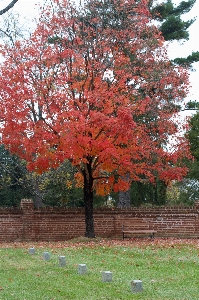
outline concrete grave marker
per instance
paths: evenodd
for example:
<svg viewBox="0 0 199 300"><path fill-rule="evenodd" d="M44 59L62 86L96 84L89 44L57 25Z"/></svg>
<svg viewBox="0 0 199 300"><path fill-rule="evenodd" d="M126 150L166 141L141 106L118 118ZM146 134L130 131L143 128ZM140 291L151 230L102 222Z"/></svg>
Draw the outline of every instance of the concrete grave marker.
<svg viewBox="0 0 199 300"><path fill-rule="evenodd" d="M142 281L140 280L135 280L131 281L131 289L133 293L136 293L144 291L143 290L142 285Z"/></svg>
<svg viewBox="0 0 199 300"><path fill-rule="evenodd" d="M66 257L64 256L59 256L58 259L60 268L61 267L67 266L66 265Z"/></svg>
<svg viewBox="0 0 199 300"><path fill-rule="evenodd" d="M35 253L35 248L29 248L29 254L34 255Z"/></svg>
<svg viewBox="0 0 199 300"><path fill-rule="evenodd" d="M108 271L103 271L102 274L102 281L105 282L111 282L112 280L112 272Z"/></svg>
<svg viewBox="0 0 199 300"><path fill-rule="evenodd" d="M78 267L78 274L83 275L81 274L86 274L87 273L87 269L86 264L79 264Z"/></svg>
<svg viewBox="0 0 199 300"><path fill-rule="evenodd" d="M48 261L46 260L50 260L50 256L49 252L44 252L43 255L43 260Z"/></svg>

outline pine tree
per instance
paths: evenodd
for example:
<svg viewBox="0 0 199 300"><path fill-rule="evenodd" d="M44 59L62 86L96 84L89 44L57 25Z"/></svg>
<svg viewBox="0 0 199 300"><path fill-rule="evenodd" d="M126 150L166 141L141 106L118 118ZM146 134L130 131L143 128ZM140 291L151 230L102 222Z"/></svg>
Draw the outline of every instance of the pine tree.
<svg viewBox="0 0 199 300"><path fill-rule="evenodd" d="M154 19L160 22L160 30L166 42L167 41L171 41L178 40L176 41L185 40L189 40L189 34L188 30L190 26L194 23L195 19L191 19L187 21L182 21L182 15L189 12L193 7L196 1L197 0L193 0L183 1L176 7L171 0L167 0L167 1L160 4L154 7L153 6L153 1L150 1L150 10L152 14ZM189 68L195 62L199 61L199 51L195 51L197 52L192 52L189 56L182 58L175 58L173 61L175 64L188 66Z"/></svg>

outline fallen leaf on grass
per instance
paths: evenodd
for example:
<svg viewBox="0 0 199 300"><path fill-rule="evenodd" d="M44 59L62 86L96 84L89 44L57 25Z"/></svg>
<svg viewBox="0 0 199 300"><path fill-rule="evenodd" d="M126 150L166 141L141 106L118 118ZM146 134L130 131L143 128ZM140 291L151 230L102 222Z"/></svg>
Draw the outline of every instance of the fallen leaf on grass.
<svg viewBox="0 0 199 300"><path fill-rule="evenodd" d="M77 238L69 241L57 242L37 242L33 243L27 242L19 242L11 243L13 242L4 243L0 242L0 248L24 248L28 249L33 246L43 249L44 247L52 249L52 253L57 253L57 249L62 248L75 248L79 250L85 248L94 248L100 246L104 249L108 247L113 248L114 246L118 247L118 246L146 248L146 247L151 246L152 249L157 250L157 249L174 248L181 250L181 246L188 245L193 247L199 249L199 242L197 238L193 239L188 239L166 238L155 238L157 239L145 238L142 239L138 238L127 239L125 240L96 238L94 241L90 239Z"/></svg>

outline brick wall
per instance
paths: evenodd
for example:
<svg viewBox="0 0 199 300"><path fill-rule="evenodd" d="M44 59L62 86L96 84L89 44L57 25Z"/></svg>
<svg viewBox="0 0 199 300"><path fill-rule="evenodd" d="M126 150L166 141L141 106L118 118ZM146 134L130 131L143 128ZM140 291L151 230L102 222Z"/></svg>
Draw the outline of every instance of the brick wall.
<svg viewBox="0 0 199 300"><path fill-rule="evenodd" d="M41 240L46 241L58 241L65 240L84 235L85 230L84 209L43 208L35 209L32 200L22 199L20 209L6 209L0 208L0 241L37 241ZM199 237L199 205L195 205L194 207L188 208L165 207L153 208L108 209L98 209L94 211L95 230L96 236L107 237L122 237L121 231L122 229L122 221L136 217L137 218L143 218L149 221L152 227L159 232L155 236Z"/></svg>

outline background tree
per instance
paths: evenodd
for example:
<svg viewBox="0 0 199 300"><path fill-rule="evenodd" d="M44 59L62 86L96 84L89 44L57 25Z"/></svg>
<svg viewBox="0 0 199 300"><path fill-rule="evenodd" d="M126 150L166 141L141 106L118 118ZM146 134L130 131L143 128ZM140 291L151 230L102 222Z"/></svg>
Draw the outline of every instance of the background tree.
<svg viewBox="0 0 199 300"><path fill-rule="evenodd" d="M150 6L150 10L152 14L154 19L160 22L159 28L166 42L167 41L180 41L189 39L189 32L188 30L195 20L195 18L187 21L183 21L181 17L192 9L196 1L197 0L181 1L177 7L171 0L166 1L154 6L153 5L154 0L149 2ZM173 62L180 65L185 65L189 67L195 62L199 61L199 52L197 51L191 53L188 57L180 58L174 58Z"/></svg>
<svg viewBox="0 0 199 300"><path fill-rule="evenodd" d="M0 145L0 206L18 206L22 198L27 198L32 196L30 185L28 178L28 173L26 167L26 162L22 161L15 155L10 155L9 151L5 149L3 145Z"/></svg>
<svg viewBox="0 0 199 300"><path fill-rule="evenodd" d="M191 179L189 175L181 181L172 182L172 184L168 187L167 196L167 205L174 206L178 206L176 205L183 206L193 206L196 199L197 201L199 197L199 181L195 179Z"/></svg>
<svg viewBox="0 0 199 300"><path fill-rule="evenodd" d="M14 46L16 40L24 39L25 37L29 37L31 34L31 28L29 21L25 18L21 19L19 23L19 21L20 15L12 10L10 10L0 18L0 35L1 43L5 44L9 44L10 46Z"/></svg>
<svg viewBox="0 0 199 300"><path fill-rule="evenodd" d="M40 179L40 183L39 185L43 195L43 201L45 205L56 206L79 207L83 206L83 192L82 188L75 187L75 179L74 177L77 172L76 168L72 166L69 161L65 161L56 169L52 169L42 174Z"/></svg>
<svg viewBox="0 0 199 300"><path fill-rule="evenodd" d="M20 157L12 156L8 150L7 155L11 157L11 161L15 162L12 167L12 177L15 182L14 184L7 181L7 187L5 181L2 189L2 193L4 193L6 198L2 198L2 205L12 206L15 205L15 206L19 205L20 197L25 197L22 195L29 195L34 201L35 206L38 207L43 206L42 197L42 193L39 187L39 176L35 176L37 175L32 172L28 172L26 168L26 162L19 159ZM1 43L10 47L15 47L15 42L18 40L22 40L31 35L30 23L29 25L25 17L19 23L19 14L15 12L11 9L9 9L2 15L0 22L0 33ZM18 170L22 169L23 165L23 176L20 174L20 189L17 176ZM4 159L2 162L2 168L6 168L5 161ZM6 151L2 147L1 151ZM11 8L14 6L8 6ZM19 193L19 189L21 190ZM8 191L12 190L12 192Z"/></svg>
<svg viewBox="0 0 199 300"><path fill-rule="evenodd" d="M11 155L8 150L5 149L4 145L0 145L0 206L4 207L19 206L22 198L32 198L36 207L46 206L58 206L79 207L83 206L83 193L82 188L75 188L75 178L74 180L75 168L67 161L62 163L59 168L50 170L40 175L34 172L29 172L26 167L26 162L15 155ZM104 205L104 199L98 199L96 204L100 205Z"/></svg>
<svg viewBox="0 0 199 300"><path fill-rule="evenodd" d="M198 103L195 101L189 101L184 109L192 110L196 110L196 113L189 120L189 128L186 133L186 136L189 141L190 145L190 149L193 156L191 160L185 159L185 161L189 170L186 177L181 181L172 183L170 190L174 189L178 189L178 195L175 200L167 197L167 200L172 204L193 205L194 201L199 199L199 156L199 120Z"/></svg>
<svg viewBox="0 0 199 300"><path fill-rule="evenodd" d="M191 100L190 101L186 103L184 111L185 110L193 110L197 111L199 108L199 103L195 100L196 101Z"/></svg>
<svg viewBox="0 0 199 300"><path fill-rule="evenodd" d="M199 111L197 110L195 114L195 115L190 118L189 123L190 127L186 134L187 139L188 138L190 145L190 149L192 154L194 158L193 160L187 162L189 169L188 178L197 180L199 181L199 137Z"/></svg>
<svg viewBox="0 0 199 300"><path fill-rule="evenodd" d="M192 19L187 21L183 21L181 18L182 15L189 12L192 8L196 1L197 0L182 1L177 7L171 0L167 0L167 1L156 5L154 8L153 3L153 1L150 2L150 9L154 19L160 22L160 26L159 28L162 33L164 37L165 41L182 40L187 40L189 39L189 35L188 28L192 25L195 20L196 19Z"/></svg>
<svg viewBox="0 0 199 300"><path fill-rule="evenodd" d="M198 162L199 158L199 111L197 111L195 115L189 120L190 129L188 130L187 134L188 140L189 138L191 152L194 157Z"/></svg>
<svg viewBox="0 0 199 300"><path fill-rule="evenodd" d="M16 42L14 49L4 45L1 51L4 61L1 67L2 78L0 87L1 99L0 109L2 118L2 142L6 144L12 152L16 152L28 162L29 169L41 173L51 168L56 168L67 159L79 170L75 177L78 184L83 185L86 229L86 237L94 237L93 202L94 189L99 194L109 194L111 190L127 190L130 183L124 175L129 174L131 179L135 181L146 180L155 181L154 171L162 181L179 178L186 174L186 169L181 162L181 158L189 155L186 140L182 139L171 154L163 147L168 143L169 136L177 132L177 124L171 118L176 109L174 104L172 109L170 104L179 101L186 95L187 73L181 68L174 68L168 59L159 31L152 24L145 2L105 2L91 1L80 10L64 0L56 1L57 9L52 12L47 9L43 12L37 29L29 40Z"/></svg>
<svg viewBox="0 0 199 300"><path fill-rule="evenodd" d="M160 30L163 36L165 41L172 41L176 40L178 41L185 40L189 40L189 32L188 30L195 20L195 19L188 20L186 22L182 20L181 16L191 10L196 0L183 1L177 6L170 0L157 4L152 0L148 2L150 11L154 20L158 21ZM128 207L132 204L140 205L147 202L152 203L157 205L162 204L160 205L166 204L166 196L167 184L163 181L157 178L155 184L148 182L140 182L139 185L136 181L132 183L132 188L127 191L120 191L119 196L118 207ZM194 52L186 58L175 58L172 63L186 66L191 67L192 63L199 61L199 52ZM182 107L176 105L176 111ZM172 109L173 103L170 103ZM158 110L156 113L158 117Z"/></svg>

